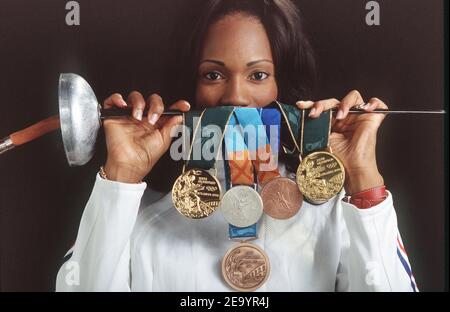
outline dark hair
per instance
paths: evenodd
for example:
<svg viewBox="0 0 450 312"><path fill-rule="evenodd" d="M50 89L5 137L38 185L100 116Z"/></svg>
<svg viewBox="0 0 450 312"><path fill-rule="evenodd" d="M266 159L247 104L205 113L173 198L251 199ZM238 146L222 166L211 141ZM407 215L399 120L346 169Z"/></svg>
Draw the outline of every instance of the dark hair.
<svg viewBox="0 0 450 312"><path fill-rule="evenodd" d="M172 76L168 75L170 90L166 90L164 97L169 103L179 99L188 100L191 104L195 103L195 93L197 78L197 71L204 39L210 26L222 18L231 14L240 13L255 17L261 22L268 36L271 47L275 68L275 75L278 87L278 100L288 104L301 99L308 100L313 97L316 81L316 67L312 48L305 34L299 10L290 0L205 0L198 3L199 7L191 10L195 15L188 17L182 12L185 18L183 22L178 22L179 26L175 35L176 42L181 43L174 49L178 52L168 68L170 72L177 72L178 81L174 82ZM169 153L166 153L150 173L150 180L157 180L159 184L152 184L153 188L167 191L173 183L174 179L180 174L180 164L170 160ZM190 33L186 37L186 29L190 29Z"/></svg>
<svg viewBox="0 0 450 312"><path fill-rule="evenodd" d="M279 100L286 103L292 103L300 99L307 100L312 98L316 82L316 69L313 51L304 30L299 10L290 0L208 0L200 2L201 6L196 12L194 25L182 27L191 30L190 33L178 50L182 53L177 59L177 72L183 72L175 86L176 90L171 89L172 95L177 95L195 104L195 90L197 78L197 71L204 39L210 26L225 16L237 13L247 14L258 19L266 30L270 43L275 66L275 75L278 87Z"/></svg>

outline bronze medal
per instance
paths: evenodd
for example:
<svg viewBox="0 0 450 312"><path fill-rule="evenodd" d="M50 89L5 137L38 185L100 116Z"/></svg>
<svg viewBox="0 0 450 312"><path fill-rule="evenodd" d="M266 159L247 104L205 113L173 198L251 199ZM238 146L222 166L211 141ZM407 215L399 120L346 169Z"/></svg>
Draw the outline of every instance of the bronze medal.
<svg viewBox="0 0 450 312"><path fill-rule="evenodd" d="M303 201L303 197L296 183L290 179L285 177L278 177L267 182L261 190L261 195L264 207L264 212L273 218L278 219L287 219L293 217L298 212L302 205Z"/></svg>
<svg viewBox="0 0 450 312"><path fill-rule="evenodd" d="M199 169L192 169L183 173L175 182L172 189L172 198L174 206L180 213L189 218L198 219L207 217L213 213L219 206L221 197L221 189L219 181L206 171Z"/></svg>
<svg viewBox="0 0 450 312"><path fill-rule="evenodd" d="M323 203L335 196L340 192L344 184L345 176L345 171L342 162L334 155L328 152L320 151L309 154L302 160L297 170L296 177L298 187L305 198L312 203L317 204Z"/></svg>
<svg viewBox="0 0 450 312"><path fill-rule="evenodd" d="M268 257L263 250L254 244L246 243L240 243L227 252L222 261L222 273L225 280L230 287L239 291L254 291L265 283L270 273L270 265Z"/></svg>

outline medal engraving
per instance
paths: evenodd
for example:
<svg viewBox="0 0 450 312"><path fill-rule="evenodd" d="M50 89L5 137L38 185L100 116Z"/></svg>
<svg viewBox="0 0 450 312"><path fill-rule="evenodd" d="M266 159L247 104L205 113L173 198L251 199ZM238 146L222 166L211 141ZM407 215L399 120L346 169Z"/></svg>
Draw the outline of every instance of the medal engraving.
<svg viewBox="0 0 450 312"><path fill-rule="evenodd" d="M270 265L269 260L264 251L254 244L242 243L229 250L222 260L222 273L225 280L232 288L241 291L251 291L255 290L265 283L270 273Z"/></svg>
<svg viewBox="0 0 450 312"><path fill-rule="evenodd" d="M261 198L257 192L251 187L243 185L239 185L234 187L227 191L223 197L220 205L222 213L225 219L231 224L238 227L246 227L256 223L259 220L263 213L263 203Z"/></svg>
<svg viewBox="0 0 450 312"><path fill-rule="evenodd" d="M216 178L215 178L206 171L198 169L192 169L185 172L176 180L172 190L172 198L174 206L180 213L189 218L198 219L207 217L215 211L220 204L221 190L220 185Z"/></svg>
<svg viewBox="0 0 450 312"><path fill-rule="evenodd" d="M327 152L316 152L309 155L303 159L298 168L296 177L298 186L304 197L315 204L319 204L327 201L339 193L343 186L345 178L345 173L344 166L338 158L332 154Z"/></svg>
<svg viewBox="0 0 450 312"><path fill-rule="evenodd" d="M303 197L296 183L289 178L279 177L268 181L261 190L261 195L263 202L264 212L275 219L287 219L295 215L301 207L303 202Z"/></svg>

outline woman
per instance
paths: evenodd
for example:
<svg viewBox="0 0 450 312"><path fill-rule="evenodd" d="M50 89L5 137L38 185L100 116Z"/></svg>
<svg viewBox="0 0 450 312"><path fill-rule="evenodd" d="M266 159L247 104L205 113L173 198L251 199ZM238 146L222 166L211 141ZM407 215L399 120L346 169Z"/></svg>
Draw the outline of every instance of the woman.
<svg viewBox="0 0 450 312"><path fill-rule="evenodd" d="M375 155L376 134L384 116L380 114L348 115L349 109L366 102L358 91L352 91L341 100L333 99L309 101L314 73L314 64L310 46L302 30L298 11L289 0L244 1L240 0L207 0L188 41L190 48L183 60L188 66L180 75L183 79L188 101L178 101L168 107L187 112L195 102L196 108L226 105L261 107L277 99L289 103L295 103L300 108L312 108L310 116L317 119L325 109L338 108L338 112L333 120L330 144L334 153L343 161L346 171L345 192L351 195L349 203L343 200L343 193L318 207L305 203L295 217L282 221L264 216L259 223L259 237L254 243L262 247L269 256L272 266L271 278L259 289L269 291L413 291L417 290L398 232L392 194L383 190L384 180L378 170ZM191 220L183 217L173 208L170 193L151 205L139 207L146 183L141 182L154 168L171 144L170 128L182 124L182 118L161 116L165 106L161 97L155 94L146 99L135 90L124 100L120 94L113 94L104 101L104 107L132 108L133 119L106 120L105 127L108 155L102 176L97 175L95 186L82 218L76 242L57 277L57 290L176 291L226 291L230 289L222 279L219 267L220 260L233 243L227 239L227 222L217 213L205 219ZM388 107L380 100L372 97L363 108L367 111ZM219 168L218 177L223 182L223 169ZM142 116L146 105L149 109L148 116ZM152 174L153 180L161 178Z"/></svg>

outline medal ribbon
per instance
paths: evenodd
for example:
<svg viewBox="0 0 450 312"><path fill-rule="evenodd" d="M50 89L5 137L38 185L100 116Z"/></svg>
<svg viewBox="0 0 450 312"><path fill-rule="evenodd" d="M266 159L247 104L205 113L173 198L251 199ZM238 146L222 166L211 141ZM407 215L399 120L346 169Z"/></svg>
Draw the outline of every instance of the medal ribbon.
<svg viewBox="0 0 450 312"><path fill-rule="evenodd" d="M184 124L190 131L191 144L188 158L186 162L187 169L194 168L208 170L214 167L218 155L219 147L222 142L224 133L229 120L232 115L235 108L232 106L218 106L220 107L207 108L200 112L198 111L190 111L184 114ZM208 131L208 135L204 136L205 129L208 129L209 126L211 130L217 130L220 135L220 139L216 134L218 132ZM209 148L209 153L203 153ZM186 138L188 136L182 136Z"/></svg>
<svg viewBox="0 0 450 312"><path fill-rule="evenodd" d="M331 110L325 111L321 113L320 117L315 119L308 117L309 111L302 110L302 122L301 149L300 153L302 157L313 152L314 151L323 149L328 146L329 135L331 130Z"/></svg>
<svg viewBox="0 0 450 312"><path fill-rule="evenodd" d="M255 128L256 134L255 146L252 148L249 147L249 140L248 135L244 137L245 143L250 152L257 175L258 184L261 185L274 178L280 176L278 169L278 159L280 124L280 113L275 109L261 109L243 108L235 110L235 115L240 125L244 127L244 128L250 126ZM271 143L269 140L273 127L276 127L276 133L272 135L277 135Z"/></svg>
<svg viewBox="0 0 450 312"><path fill-rule="evenodd" d="M301 110L296 107L296 106L284 104L280 102L276 101L276 105L277 104L283 117L282 125L282 129L288 129L288 131L281 131L281 143L283 147L285 152L290 155L294 155L296 151L301 151L299 146L300 142L301 122Z"/></svg>
<svg viewBox="0 0 450 312"><path fill-rule="evenodd" d="M287 148L288 154L295 154L296 150L302 157L314 151L322 149L328 146L328 141L331 128L331 112L330 110L322 112L319 118L310 118L309 116L310 109L299 109L295 106L277 102L278 105L283 116L283 126L288 128L288 132L282 131L281 143Z"/></svg>
<svg viewBox="0 0 450 312"><path fill-rule="evenodd" d="M279 111L275 109L236 108L229 121L229 125L235 126L227 129L225 136L225 143L228 162L227 189L230 189L229 180L234 186L238 184L243 185L253 186L255 181L255 170L257 175L257 182L262 185L269 180L280 175L278 169L277 161L278 159L280 120L281 119ZM256 224L243 228L237 227L229 224L229 234L231 239L252 238L256 238ZM271 137L271 125L277 127L277 135L272 143L272 149L269 140ZM249 139L249 134L255 134L253 140ZM254 143L249 147L250 143Z"/></svg>

